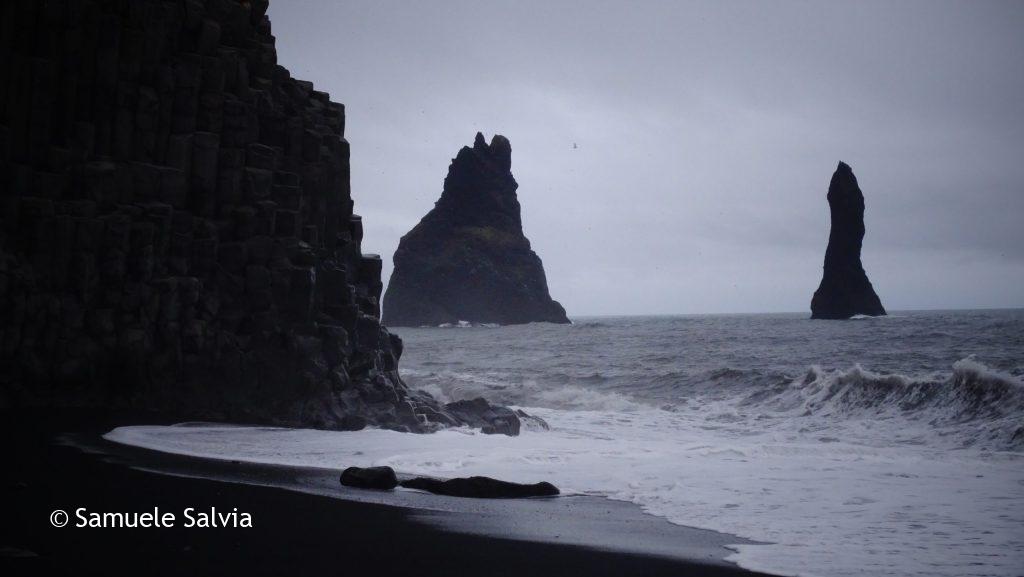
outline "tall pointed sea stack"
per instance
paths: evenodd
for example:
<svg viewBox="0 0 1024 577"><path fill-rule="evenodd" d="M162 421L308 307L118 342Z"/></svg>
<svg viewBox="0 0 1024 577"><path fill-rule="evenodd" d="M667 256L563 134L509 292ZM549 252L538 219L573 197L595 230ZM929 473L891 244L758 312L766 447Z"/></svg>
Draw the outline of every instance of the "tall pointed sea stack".
<svg viewBox="0 0 1024 577"><path fill-rule="evenodd" d="M518 185L511 174L511 147L507 137L495 135L488 146L482 134L477 133L473 147L463 147L450 165L441 197L434 207L401 241L394 257L394 269L384 300L384 323L391 326L409 326L436 325L466 321L477 323L518 324L538 321L561 323L569 322L562 306L550 297L542 264L522 230L520 207L516 193Z"/></svg>
<svg viewBox="0 0 1024 577"><path fill-rule="evenodd" d="M863 268L860 257L865 228L864 223L864 198L853 172L847 164L840 162L831 180L827 196L831 214L831 230L825 258L823 278L811 301L812 319L847 319L855 315L881 316L886 313Z"/></svg>

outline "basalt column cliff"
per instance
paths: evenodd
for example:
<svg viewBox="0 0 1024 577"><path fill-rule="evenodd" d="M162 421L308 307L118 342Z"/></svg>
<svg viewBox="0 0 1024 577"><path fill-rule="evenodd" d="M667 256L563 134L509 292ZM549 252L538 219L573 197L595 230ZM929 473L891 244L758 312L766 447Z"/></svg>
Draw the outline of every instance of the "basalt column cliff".
<svg viewBox="0 0 1024 577"><path fill-rule="evenodd" d="M0 309L0 406L57 406L153 408L199 417L355 429L367 423L402 430L428 430L433 423L457 423L427 396L409 392L396 372L402 342L382 328L379 321L381 259L360 253L362 226L351 201L344 107L278 65L265 0L68 0L57 2L7 0L0 5Z"/></svg>
<svg viewBox="0 0 1024 577"><path fill-rule="evenodd" d="M864 198L853 172L847 164L840 162L831 180L827 196L831 214L831 229L824 264L823 278L811 301L812 319L846 319L856 315L880 316L886 313L863 268L860 257L865 228L864 221Z"/></svg>
<svg viewBox="0 0 1024 577"><path fill-rule="evenodd" d="M436 325L461 322L515 324L538 321L568 323L564 308L550 297L542 264L522 232L521 211L516 192L518 186L511 173L511 145L505 137L496 134L488 145L482 134L477 133L473 147L463 147L450 165L441 197L432 210L402 239L394 256L394 268L384 300L384 323L394 326Z"/></svg>

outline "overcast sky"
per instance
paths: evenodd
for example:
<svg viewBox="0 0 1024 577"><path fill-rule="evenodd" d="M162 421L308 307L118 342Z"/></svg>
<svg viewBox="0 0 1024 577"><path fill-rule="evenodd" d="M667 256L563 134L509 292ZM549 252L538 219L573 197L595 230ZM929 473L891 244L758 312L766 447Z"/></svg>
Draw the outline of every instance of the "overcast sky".
<svg viewBox="0 0 1024 577"><path fill-rule="evenodd" d="M365 218L364 251L383 255L386 281L397 242L438 200L451 158L480 131L510 138L525 232L544 263L551 293L572 315L613 314L805 311L818 284L829 228L826 187L839 159L851 164L867 200L863 265L887 309L1024 307L1024 2L560 2L275 0L270 11L281 64L346 105L355 210Z"/></svg>

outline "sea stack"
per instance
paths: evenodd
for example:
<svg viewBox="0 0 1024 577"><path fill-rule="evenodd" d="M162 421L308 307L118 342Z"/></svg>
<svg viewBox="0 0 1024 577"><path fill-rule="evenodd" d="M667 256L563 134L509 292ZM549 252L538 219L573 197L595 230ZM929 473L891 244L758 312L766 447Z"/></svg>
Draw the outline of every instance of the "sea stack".
<svg viewBox="0 0 1024 577"><path fill-rule="evenodd" d="M886 313L863 268L860 257L865 228L864 221L864 198L850 166L841 161L832 177L827 196L831 214L831 230L825 258L823 278L811 301L812 319L847 319L856 315L882 316Z"/></svg>
<svg viewBox="0 0 1024 577"><path fill-rule="evenodd" d="M534 322L569 323L564 308L550 297L542 263L523 233L520 206L516 193L518 186L511 172L511 144L505 136L495 135L489 145L481 133L477 133L473 147L463 147L450 165L441 197L432 210L402 239L394 256L394 268L384 300L383 322L389 326L434 326L461 321L507 325Z"/></svg>

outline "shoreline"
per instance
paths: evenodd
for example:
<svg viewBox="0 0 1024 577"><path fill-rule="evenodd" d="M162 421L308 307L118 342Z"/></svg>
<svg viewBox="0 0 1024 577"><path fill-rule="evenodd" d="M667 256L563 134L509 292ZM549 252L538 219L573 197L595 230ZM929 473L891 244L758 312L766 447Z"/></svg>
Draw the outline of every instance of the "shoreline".
<svg viewBox="0 0 1024 577"><path fill-rule="evenodd" d="M459 574L620 575L759 575L724 560L727 544L750 542L711 531L678 526L642 512L638 506L601 497L572 496L549 499L484 500L443 497L412 491L387 493L341 488L336 471L248 464L180 456L121 445L99 438L114 423L147 421L153 424L181 421L166 417L98 419L78 415L78 422L6 412L3 429L19 441L13 451L14 466L5 474L10 502L0 545L4 574L102 574L146 566L146 559L160 559L161 565L153 574L176 575L183 573L276 574L314 573L359 567L381 574ZM187 507L252 513L254 528L93 529L49 526L48 514L52 509L83 507L99 512L181 511ZM18 553L39 555L19 559Z"/></svg>

